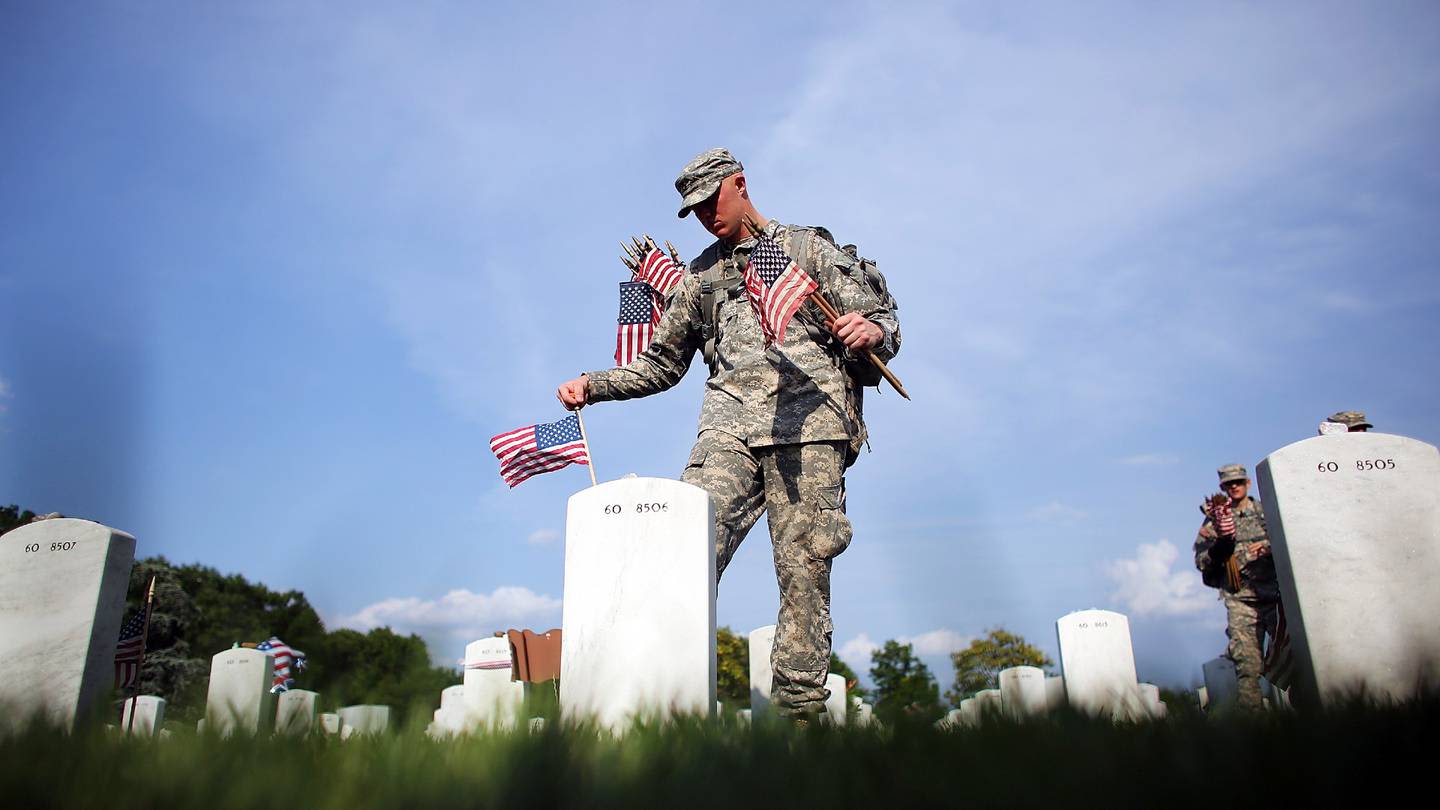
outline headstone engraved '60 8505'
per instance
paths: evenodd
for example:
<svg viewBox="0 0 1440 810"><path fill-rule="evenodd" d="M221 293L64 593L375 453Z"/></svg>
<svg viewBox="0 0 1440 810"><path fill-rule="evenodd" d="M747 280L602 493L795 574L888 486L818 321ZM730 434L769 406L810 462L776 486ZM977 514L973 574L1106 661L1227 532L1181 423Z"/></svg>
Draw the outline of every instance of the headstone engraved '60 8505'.
<svg viewBox="0 0 1440 810"><path fill-rule="evenodd" d="M273 681L273 657L270 653L250 648L235 647L221 652L213 657L207 696L206 715L206 730L226 737L236 732L252 735L271 732L276 715L276 696L270 691Z"/></svg>
<svg viewBox="0 0 1440 810"><path fill-rule="evenodd" d="M507 638L496 636L473 641L466 646L464 663L464 698L466 713L465 730L483 729L509 729L516 726L522 709L524 683L512 680L513 660L510 643Z"/></svg>
<svg viewBox="0 0 1440 810"><path fill-rule="evenodd" d="M37 715L54 724L70 727L78 718L97 708L114 683L114 656L135 548L134 537L87 520L53 519L22 526L0 537L0 711L12 719Z"/></svg>
<svg viewBox="0 0 1440 810"><path fill-rule="evenodd" d="M1440 682L1440 536L1440 453L1435 446L1405 437L1370 432L1319 436L1278 449L1258 465L1257 471L1295 665L1292 691L1298 702L1327 703L1362 690L1373 699L1407 699Z"/></svg>
<svg viewBox="0 0 1440 810"><path fill-rule="evenodd" d="M1116 612L1092 609L1074 612L1060 618L1056 623L1062 670L1069 705L1080 711L1098 714L1124 711L1134 699L1138 682L1127 616Z"/></svg>
<svg viewBox="0 0 1440 810"><path fill-rule="evenodd" d="M617 730L637 716L663 717L673 713L712 714L716 698L714 509L705 490L678 481L638 477L609 482L579 492L568 500L560 695L561 714L568 720L590 719Z"/></svg>
<svg viewBox="0 0 1440 810"><path fill-rule="evenodd" d="M305 736L315 730L317 723L318 693L308 690L292 689L278 695L275 733L290 736Z"/></svg>
<svg viewBox="0 0 1440 810"><path fill-rule="evenodd" d="M771 624L757 628L750 632L748 640L750 689L752 717L762 717L770 711L770 702L773 680L773 673L771 661L776 631L776 625Z"/></svg>

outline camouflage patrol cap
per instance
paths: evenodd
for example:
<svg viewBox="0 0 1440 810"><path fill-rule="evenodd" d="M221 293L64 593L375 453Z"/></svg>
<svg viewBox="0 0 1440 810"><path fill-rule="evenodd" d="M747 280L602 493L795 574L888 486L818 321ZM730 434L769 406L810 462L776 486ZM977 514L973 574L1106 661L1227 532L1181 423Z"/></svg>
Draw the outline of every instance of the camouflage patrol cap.
<svg viewBox="0 0 1440 810"><path fill-rule="evenodd" d="M1247 471L1243 465L1235 464L1220 466L1217 471L1219 478L1219 482L1222 486L1231 481L1243 481L1248 480Z"/></svg>
<svg viewBox="0 0 1440 810"><path fill-rule="evenodd" d="M1357 411L1345 411L1332 414L1326 421L1345 425L1349 428L1353 429L1358 428L1373 428L1374 426L1367 421L1364 413Z"/></svg>
<svg viewBox="0 0 1440 810"><path fill-rule="evenodd" d="M676 216L684 218L692 207L706 200L718 191L721 181L727 177L743 171L743 165L725 148L712 148L692 159L682 170L675 182L675 187L682 197L682 204Z"/></svg>

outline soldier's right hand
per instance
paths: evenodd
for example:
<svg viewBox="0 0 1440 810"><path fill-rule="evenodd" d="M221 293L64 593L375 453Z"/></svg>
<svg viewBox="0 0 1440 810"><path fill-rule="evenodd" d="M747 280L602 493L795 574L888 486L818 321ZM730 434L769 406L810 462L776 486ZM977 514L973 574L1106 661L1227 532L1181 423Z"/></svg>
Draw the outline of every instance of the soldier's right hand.
<svg viewBox="0 0 1440 810"><path fill-rule="evenodd" d="M561 384L557 390L557 397L567 410L576 410L585 405L587 401L589 392L589 382L588 375L583 374L578 377Z"/></svg>

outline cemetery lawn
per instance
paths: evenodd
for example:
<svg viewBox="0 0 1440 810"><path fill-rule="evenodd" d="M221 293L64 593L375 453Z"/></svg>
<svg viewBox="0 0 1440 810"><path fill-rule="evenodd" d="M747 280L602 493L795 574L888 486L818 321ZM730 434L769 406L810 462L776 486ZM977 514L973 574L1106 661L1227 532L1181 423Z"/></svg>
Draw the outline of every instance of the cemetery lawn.
<svg viewBox="0 0 1440 810"><path fill-rule="evenodd" d="M417 728L371 739L220 739L175 730L167 740L126 740L100 729L67 734L39 728L0 737L0 795L8 808L198 807L222 808L287 806L312 810L382 807L602 807L747 810L758 807L825 808L924 804L1059 807L1200 807L1332 805L1360 790L1372 798L1417 784L1427 775L1440 725L1440 701L1428 700L1402 708L1367 709L1357 705L1320 714L1274 713L1259 717L1208 718L1188 712L1160 722L1120 726L1064 714L1022 726L996 721L983 728L943 732L926 725L880 729L793 728L682 721L667 728L639 726L621 740L582 731L499 734L452 741L430 741Z"/></svg>

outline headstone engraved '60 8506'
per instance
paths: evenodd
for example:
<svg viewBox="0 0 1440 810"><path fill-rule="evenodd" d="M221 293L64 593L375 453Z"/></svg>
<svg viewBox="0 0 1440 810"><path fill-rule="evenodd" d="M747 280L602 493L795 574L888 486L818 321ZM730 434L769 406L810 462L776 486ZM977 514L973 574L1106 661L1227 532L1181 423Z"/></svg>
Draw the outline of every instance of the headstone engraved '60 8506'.
<svg viewBox="0 0 1440 810"><path fill-rule="evenodd" d="M1440 453L1435 446L1405 437L1370 432L1319 436L1278 449L1258 465L1257 471L1295 665L1292 695L1300 702L1327 703L1362 690L1373 699L1407 699L1440 683L1440 536Z"/></svg>
<svg viewBox="0 0 1440 810"><path fill-rule="evenodd" d="M252 735L271 732L276 715L276 696L270 691L273 681L273 657L270 653L250 648L235 647L213 656L207 696L206 717L206 730L226 737L236 732Z"/></svg>
<svg viewBox="0 0 1440 810"><path fill-rule="evenodd" d="M464 699L467 717L465 722L466 732L476 728L493 729L509 729L516 726L522 709L524 683L512 680L513 660L510 643L507 638L497 636L477 640L466 646L464 663Z"/></svg>
<svg viewBox="0 0 1440 810"><path fill-rule="evenodd" d="M617 730L637 716L663 717L673 713L712 714L716 698L714 509L705 490L678 481L638 477L609 482L579 492L568 500L560 695L561 714L568 720L590 719Z"/></svg>
<svg viewBox="0 0 1440 810"><path fill-rule="evenodd" d="M0 712L12 719L38 715L50 723L67 727L97 707L114 684L114 657L135 549L134 537L93 522L73 519L50 519L20 527L0 537Z"/></svg>
<svg viewBox="0 0 1440 810"><path fill-rule="evenodd" d="M761 626L751 631L748 638L750 688L752 717L762 717L770 711L770 702L773 680L773 673L771 661L776 631L776 625Z"/></svg>
<svg viewBox="0 0 1440 810"><path fill-rule="evenodd" d="M1074 612L1060 618L1056 623L1062 670L1069 705L1080 711L1096 714L1124 711L1135 698L1138 682L1127 616L1116 612L1092 609Z"/></svg>
<svg viewBox="0 0 1440 810"><path fill-rule="evenodd" d="M292 689L278 695L275 733L290 736L305 736L315 730L317 723L318 693L308 690Z"/></svg>
<svg viewBox="0 0 1440 810"><path fill-rule="evenodd" d="M1007 713L1012 716L1021 718L1044 713L1047 709L1047 696L1044 670L1037 667L1029 666L1018 666L1001 670L998 675L999 685L1002 695L1002 700Z"/></svg>

